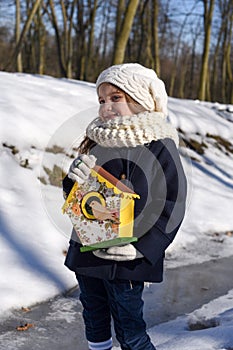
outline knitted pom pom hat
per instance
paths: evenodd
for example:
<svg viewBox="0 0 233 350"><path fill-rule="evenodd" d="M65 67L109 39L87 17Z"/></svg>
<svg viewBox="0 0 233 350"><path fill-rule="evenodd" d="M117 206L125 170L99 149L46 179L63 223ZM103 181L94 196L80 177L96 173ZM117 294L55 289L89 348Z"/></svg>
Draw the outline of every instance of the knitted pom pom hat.
<svg viewBox="0 0 233 350"><path fill-rule="evenodd" d="M163 81L158 78L154 70L145 67L139 64L135 63L125 63L127 64L115 65L111 66L102 72L99 76L96 82L97 92L99 87L103 83L110 83L116 86L122 90L147 110L150 111L156 111L161 112L167 115L167 95L165 87Z"/></svg>

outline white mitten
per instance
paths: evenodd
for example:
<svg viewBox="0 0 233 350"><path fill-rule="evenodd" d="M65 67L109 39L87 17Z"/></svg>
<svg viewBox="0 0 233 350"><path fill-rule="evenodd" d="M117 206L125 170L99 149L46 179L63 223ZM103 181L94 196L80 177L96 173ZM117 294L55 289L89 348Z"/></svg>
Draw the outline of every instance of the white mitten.
<svg viewBox="0 0 233 350"><path fill-rule="evenodd" d="M143 256L132 244L128 244L126 245L118 246L114 246L109 248L106 250L102 249L93 251L93 254L98 257L103 259L119 261L128 261L133 260L139 258L143 258Z"/></svg>
<svg viewBox="0 0 233 350"><path fill-rule="evenodd" d="M78 182L79 184L83 184L87 179L88 178L92 168L95 166L96 161L96 157L93 155L90 155L82 154L76 158L71 165L68 173L68 177L72 180Z"/></svg>

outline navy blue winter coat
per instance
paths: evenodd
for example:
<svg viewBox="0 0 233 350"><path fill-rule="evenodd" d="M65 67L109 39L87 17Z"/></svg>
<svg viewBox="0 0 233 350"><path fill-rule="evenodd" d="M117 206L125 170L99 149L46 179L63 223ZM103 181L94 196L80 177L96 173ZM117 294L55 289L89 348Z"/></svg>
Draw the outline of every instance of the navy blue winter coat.
<svg viewBox="0 0 233 350"><path fill-rule="evenodd" d="M135 199L135 209L134 236L138 236L138 241L132 244L142 253L144 257L131 261L119 262L98 258L91 252L80 252L81 243L78 243L76 233L73 231L65 263L68 268L77 273L81 274L110 280L115 278L140 281L155 282L161 282L163 278L163 263L166 249L173 240L180 226L184 216L185 211L186 189L186 179L180 159L178 151L173 140L167 138L163 140L153 141L147 145L128 148L104 148L98 145L91 149L90 154L93 154L98 158L96 163L120 180L123 178L126 185L131 186L135 193L140 194L140 199ZM63 181L63 189L67 195L73 186L73 182L66 176Z"/></svg>

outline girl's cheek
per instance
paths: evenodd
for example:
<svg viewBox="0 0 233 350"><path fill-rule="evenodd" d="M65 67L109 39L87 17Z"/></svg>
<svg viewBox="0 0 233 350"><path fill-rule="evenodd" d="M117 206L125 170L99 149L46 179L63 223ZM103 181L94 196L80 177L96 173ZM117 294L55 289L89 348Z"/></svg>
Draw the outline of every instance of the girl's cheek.
<svg viewBox="0 0 233 350"><path fill-rule="evenodd" d="M99 107L99 111L98 109L99 115L101 115L103 113L104 109L103 105L102 103Z"/></svg>

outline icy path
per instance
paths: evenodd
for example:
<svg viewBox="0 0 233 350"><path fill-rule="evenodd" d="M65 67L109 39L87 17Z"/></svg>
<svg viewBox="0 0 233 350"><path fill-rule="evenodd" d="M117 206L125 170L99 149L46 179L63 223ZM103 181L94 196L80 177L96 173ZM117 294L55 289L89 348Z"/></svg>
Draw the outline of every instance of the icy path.
<svg viewBox="0 0 233 350"><path fill-rule="evenodd" d="M29 312L18 311L14 311L9 318L0 322L0 350L42 350L46 349L53 350L87 350L84 334L83 324L81 315L82 309L78 299L78 288L64 296L61 296L42 304L34 306ZM145 289L144 295L145 305L145 318L149 329L150 327L174 319L178 316L189 313L198 308L202 305L222 295L226 294L228 290L233 289L233 279L229 278L232 274L233 257L230 257L206 262L198 265L192 265L179 267L172 269L167 269L165 273L165 281L161 284L154 284ZM27 323L34 325L26 331L17 332L16 327Z"/></svg>

